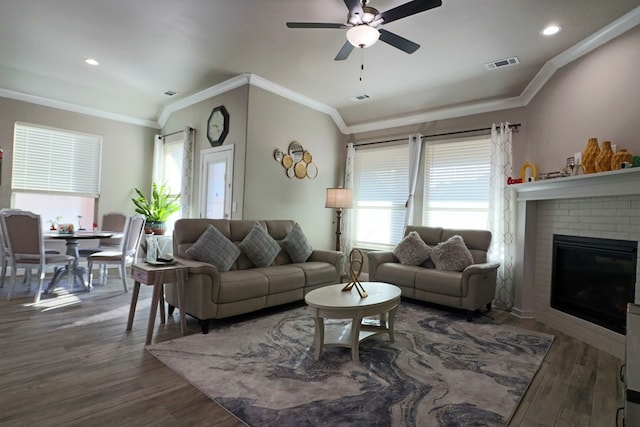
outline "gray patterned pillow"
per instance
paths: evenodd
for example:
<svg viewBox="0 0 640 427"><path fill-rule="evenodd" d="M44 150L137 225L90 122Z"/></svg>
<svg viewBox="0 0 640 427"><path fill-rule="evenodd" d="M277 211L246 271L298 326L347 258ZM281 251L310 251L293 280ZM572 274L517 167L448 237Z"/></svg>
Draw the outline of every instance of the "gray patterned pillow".
<svg viewBox="0 0 640 427"><path fill-rule="evenodd" d="M260 225L256 224L239 245L240 248L257 267L266 267L271 265L280 251L280 246L268 233L265 228Z"/></svg>
<svg viewBox="0 0 640 427"><path fill-rule="evenodd" d="M461 271L473 263L473 257L466 245L462 237L458 235L454 235L445 241L438 244L433 250L431 254L431 258L435 265L436 269L447 271Z"/></svg>
<svg viewBox="0 0 640 427"><path fill-rule="evenodd" d="M427 245L416 231L412 231L393 249L393 254L399 259L401 264L410 265L419 265L425 262L430 256L432 248Z"/></svg>
<svg viewBox="0 0 640 427"><path fill-rule="evenodd" d="M297 222L292 229L282 241L282 245L289 256L294 263L299 263L304 262L311 256L313 249L309 243L300 226Z"/></svg>
<svg viewBox="0 0 640 427"><path fill-rule="evenodd" d="M209 225L205 231L192 246L185 251L185 254L197 261L206 262L213 265L221 271L228 271L231 267L241 252L235 244L231 241L212 225Z"/></svg>

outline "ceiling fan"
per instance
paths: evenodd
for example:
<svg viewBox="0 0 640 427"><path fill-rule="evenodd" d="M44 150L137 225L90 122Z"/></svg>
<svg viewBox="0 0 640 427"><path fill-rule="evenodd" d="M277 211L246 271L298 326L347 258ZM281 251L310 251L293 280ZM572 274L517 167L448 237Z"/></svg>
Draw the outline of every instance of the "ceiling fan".
<svg viewBox="0 0 640 427"><path fill-rule="evenodd" d="M367 5L368 0L343 0L348 9L347 22L343 24L339 23L321 23L287 22L287 28L336 29L348 29L346 36L347 40L334 59L339 60L346 60L354 47L364 48L373 45L378 39L409 54L416 52L420 45L396 34L378 27L390 22L404 18L442 5L442 0L413 0L381 13L376 9Z"/></svg>

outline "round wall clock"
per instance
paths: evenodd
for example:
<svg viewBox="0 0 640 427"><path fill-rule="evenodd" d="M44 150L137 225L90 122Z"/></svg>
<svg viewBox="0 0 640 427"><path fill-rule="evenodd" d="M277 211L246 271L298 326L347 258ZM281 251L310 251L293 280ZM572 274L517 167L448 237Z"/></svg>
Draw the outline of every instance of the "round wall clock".
<svg viewBox="0 0 640 427"><path fill-rule="evenodd" d="M229 114L224 106L218 106L213 109L209 117L207 125L207 137L212 147L221 146L229 131Z"/></svg>

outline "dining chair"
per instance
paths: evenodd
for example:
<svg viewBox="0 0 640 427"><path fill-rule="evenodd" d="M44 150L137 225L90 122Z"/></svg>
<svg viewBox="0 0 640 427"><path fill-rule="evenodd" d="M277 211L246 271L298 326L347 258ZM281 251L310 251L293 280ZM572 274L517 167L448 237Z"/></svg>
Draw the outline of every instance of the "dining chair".
<svg viewBox="0 0 640 427"><path fill-rule="evenodd" d="M14 209L0 212L0 225L7 245L11 270L12 283L7 299L11 299L15 288L17 268L38 269L38 288L34 298L34 303L38 303L40 299L47 267L64 265L69 269L73 267L74 257L67 255L46 253L44 246L44 241L40 216L32 212ZM72 275L68 275L68 288L73 289Z"/></svg>
<svg viewBox="0 0 640 427"><path fill-rule="evenodd" d="M114 264L118 265L125 293L128 292L126 269L127 265L131 264L136 260L138 250L144 229L145 219L144 215L135 215L127 219L123 236L118 250L102 251L89 255L88 260L89 282L89 291L93 283L93 264Z"/></svg>
<svg viewBox="0 0 640 427"><path fill-rule="evenodd" d="M100 231L108 231L112 232L123 233L126 225L127 217L125 214L118 212L110 212L103 215L100 227ZM82 258L86 258L95 253L111 250L119 250L122 237L113 237L100 239L98 247L88 248L82 248L78 250L79 256ZM106 281L108 276L107 264L99 264L101 281L102 282Z"/></svg>

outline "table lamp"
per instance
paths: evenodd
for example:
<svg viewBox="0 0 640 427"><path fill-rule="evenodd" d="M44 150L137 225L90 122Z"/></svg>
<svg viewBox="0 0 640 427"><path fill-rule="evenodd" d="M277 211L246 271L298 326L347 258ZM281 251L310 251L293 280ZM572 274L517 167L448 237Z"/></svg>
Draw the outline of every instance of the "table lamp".
<svg viewBox="0 0 640 427"><path fill-rule="evenodd" d="M336 251L340 251L341 221L342 210L348 208L352 208L352 190L340 187L336 188L327 188L325 208L332 208L336 209L337 220L336 221Z"/></svg>

